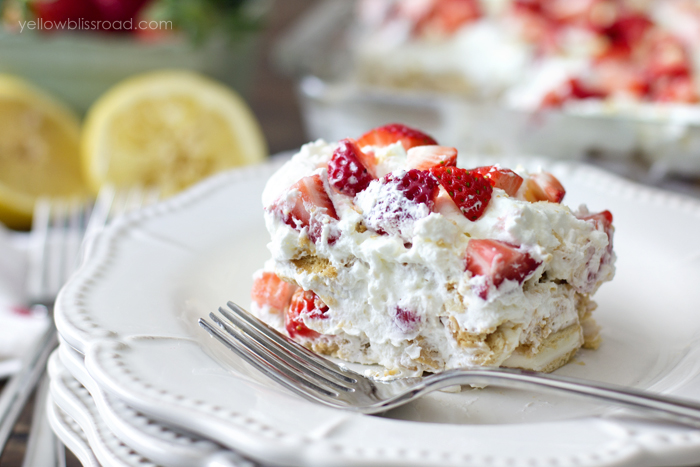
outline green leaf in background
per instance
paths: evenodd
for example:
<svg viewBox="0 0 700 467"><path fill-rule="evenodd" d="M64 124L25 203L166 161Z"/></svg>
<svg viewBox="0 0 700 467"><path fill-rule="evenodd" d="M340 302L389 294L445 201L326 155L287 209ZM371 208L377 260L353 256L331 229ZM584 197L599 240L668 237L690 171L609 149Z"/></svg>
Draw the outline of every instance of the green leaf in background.
<svg viewBox="0 0 700 467"><path fill-rule="evenodd" d="M263 24L263 14L269 1L258 0L157 0L148 9L146 14L148 18L158 21L172 21L174 28L185 32L195 44L200 44L209 38L213 33L224 33L230 40L235 41L250 33L260 29Z"/></svg>

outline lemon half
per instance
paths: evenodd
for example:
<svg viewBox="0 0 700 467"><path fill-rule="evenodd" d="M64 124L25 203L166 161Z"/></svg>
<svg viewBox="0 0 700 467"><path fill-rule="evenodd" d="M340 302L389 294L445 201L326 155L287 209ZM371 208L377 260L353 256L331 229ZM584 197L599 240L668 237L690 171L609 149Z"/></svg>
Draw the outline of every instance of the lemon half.
<svg viewBox="0 0 700 467"><path fill-rule="evenodd" d="M80 138L80 125L77 117L62 104L38 89L19 79L8 75L0 75L0 222L12 228L22 229L30 226L34 202L38 196L66 196L77 195L87 192L81 172L79 144Z"/></svg>
<svg viewBox="0 0 700 467"><path fill-rule="evenodd" d="M105 184L122 185L139 184L158 187L165 195L171 194L223 169L259 162L267 156L266 145L257 121L245 102L232 90L216 82L192 72L178 71L162 71L142 75L129 79L112 88L91 107L85 121L81 145L84 173L92 189L96 191Z"/></svg>

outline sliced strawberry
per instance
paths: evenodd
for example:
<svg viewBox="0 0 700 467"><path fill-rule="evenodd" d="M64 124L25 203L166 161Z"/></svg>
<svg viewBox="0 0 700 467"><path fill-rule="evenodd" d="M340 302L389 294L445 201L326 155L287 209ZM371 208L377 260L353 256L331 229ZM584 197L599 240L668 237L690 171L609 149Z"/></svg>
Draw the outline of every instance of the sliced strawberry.
<svg viewBox="0 0 700 467"><path fill-rule="evenodd" d="M439 213L445 216L463 216L462 212L455 202L442 185L440 186L440 190L437 197L436 197L433 209L433 212Z"/></svg>
<svg viewBox="0 0 700 467"><path fill-rule="evenodd" d="M580 79L572 78L567 81L560 86L546 94L541 104L542 108L554 108L562 106L565 102L573 100L590 99L604 99L607 95L606 91L589 86L583 83Z"/></svg>
<svg viewBox="0 0 700 467"><path fill-rule="evenodd" d="M669 76L657 80L652 86L651 99L658 102L669 102L692 103L696 103L700 101L700 97L697 92L692 77L688 76Z"/></svg>
<svg viewBox="0 0 700 467"><path fill-rule="evenodd" d="M332 157L328 164L328 171L329 183L334 190L340 193L353 197L359 192L365 189L374 178L360 161L366 157L358 146L356 142L351 139L345 139L340 141L338 147L334 152Z"/></svg>
<svg viewBox="0 0 700 467"><path fill-rule="evenodd" d="M292 296L290 305L285 315L285 328L290 337L316 338L321 335L317 332L307 327L303 320L303 316L307 316L314 319L324 319L328 318L327 313L329 309L313 291L306 291L300 288Z"/></svg>
<svg viewBox="0 0 700 467"><path fill-rule="evenodd" d="M550 173L546 172L540 172L529 175L527 179L527 189L524 195L526 200L531 202L544 201L559 203L563 200L566 192L560 181Z"/></svg>
<svg viewBox="0 0 700 467"><path fill-rule="evenodd" d="M278 214L286 224L297 230L301 231L304 227L308 227L309 238L315 242L320 237L322 225L321 218L326 215L333 219L338 219L337 213L319 174L315 174L303 178L296 183L272 205L268 209Z"/></svg>
<svg viewBox="0 0 700 467"><path fill-rule="evenodd" d="M427 145L425 146L418 146L408 149L407 154L407 163L408 169L428 170L435 167L446 166L456 166L457 156L457 149L452 147L439 146L435 145Z"/></svg>
<svg viewBox="0 0 700 467"><path fill-rule="evenodd" d="M433 145L439 144L431 137L420 131L406 126L402 124L389 124L384 126L373 129L361 136L357 141L360 147L371 146L377 146L381 147L400 142L406 150L416 146Z"/></svg>
<svg viewBox="0 0 700 467"><path fill-rule="evenodd" d="M584 216L579 218L579 219L587 221L591 220L595 222L596 225L602 224L606 229L612 224L613 220L613 216L611 212L607 210L601 212Z"/></svg>
<svg viewBox="0 0 700 467"><path fill-rule="evenodd" d="M600 31L607 40L608 45L600 58L627 59L633 52L643 39L646 34L653 27L653 23L646 15L639 13L633 14L626 14L616 19L607 27L601 29Z"/></svg>
<svg viewBox="0 0 700 467"><path fill-rule="evenodd" d="M647 42L645 51L647 56L645 58L647 75L652 80L665 76L688 76L692 71L692 64L684 46L677 38L667 34L657 33L650 36Z"/></svg>
<svg viewBox="0 0 700 467"><path fill-rule="evenodd" d="M473 173L465 169L454 167L438 167L430 170L430 173L437 178L441 185L443 186L467 219L474 221L478 220L484 213L490 201L493 189L490 183L484 177L477 173Z"/></svg>
<svg viewBox="0 0 700 467"><path fill-rule="evenodd" d="M598 230L602 229L606 234L608 238L608 244L604 253L600 259L600 262L597 266L589 263L587 266L588 273L587 278L587 283L583 288L582 293L588 293L595 289L596 284L599 282L600 273L604 270L604 267L612 262L614 256L613 249L613 226L612 228L613 217L610 211L606 210L601 212L578 217L582 220L593 223Z"/></svg>
<svg viewBox="0 0 700 467"><path fill-rule="evenodd" d="M599 86L606 96L612 94L626 94L642 99L649 93L650 87L649 81L639 69L629 62L629 60L616 58L606 58L599 60L596 64L596 79Z"/></svg>
<svg viewBox="0 0 700 467"><path fill-rule="evenodd" d="M278 312L281 312L286 309L296 288L296 286L283 281L273 272L265 271L255 277L251 292L252 300L259 306L267 305Z"/></svg>
<svg viewBox="0 0 700 467"><path fill-rule="evenodd" d="M473 169L471 171L479 174L489 181L492 186L503 190L510 196L515 196L523 182L523 178L513 171L509 169L502 168L497 166L484 166Z"/></svg>
<svg viewBox="0 0 700 467"><path fill-rule="evenodd" d="M436 33L444 35L451 35L464 25L469 23L477 19L481 16L481 10L478 0L434 0L431 8L427 10L425 15L417 22L415 30L419 34L427 34Z"/></svg>
<svg viewBox="0 0 700 467"><path fill-rule="evenodd" d="M475 291L480 298L486 300L491 285L497 288L506 280L516 281L520 284L537 269L541 263L532 258L528 253L519 251L516 246L500 241L489 239L471 239L468 244L466 254L466 269L474 276L485 276L487 280L484 286Z"/></svg>
<svg viewBox="0 0 700 467"><path fill-rule="evenodd" d="M609 242L608 246L608 250L611 251L612 249L612 229L613 217L610 211L606 210L601 212L579 217L579 219L586 221L593 222L596 228L602 228L608 236Z"/></svg>

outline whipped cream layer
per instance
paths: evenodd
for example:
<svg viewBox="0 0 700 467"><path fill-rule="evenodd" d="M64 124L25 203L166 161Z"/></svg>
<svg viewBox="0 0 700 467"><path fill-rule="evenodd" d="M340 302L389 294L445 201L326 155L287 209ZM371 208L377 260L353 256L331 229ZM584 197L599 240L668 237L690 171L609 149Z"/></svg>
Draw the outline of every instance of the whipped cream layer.
<svg viewBox="0 0 700 467"><path fill-rule="evenodd" d="M524 199L525 183L515 197L495 187L485 212L477 221L469 221L460 211L417 206L392 233L378 229L369 213L388 199L386 189L377 179L354 197L338 193L327 185L327 166L337 146L320 140L306 145L270 179L262 195L266 225L271 237L269 247L272 256L263 269L318 295L329 310L323 317L301 316L305 325L322 336L299 339L312 348L353 362L376 363L386 367L385 376L407 376L459 367L507 365L510 356L515 366L549 371L566 362L585 341L597 346L597 328L589 316L595 306L588 297L613 276L615 256L611 244L612 232L590 218L584 205L573 211L565 205L545 201L531 202ZM505 280L496 287L481 276L467 272L465 260L470 240L489 239L515 246L519 254L528 254L536 266L523 281ZM319 175L337 213L337 219L325 218L312 236L308 227L293 228L270 206L290 195L296 182L310 175ZM377 176L400 173L406 168L406 152L399 142L385 147L363 148L375 154ZM283 312L253 303L253 311L280 330L284 328ZM533 358L547 346L550 356L543 362ZM529 174L521 168L514 170L525 178ZM566 339L552 339L566 330Z"/></svg>

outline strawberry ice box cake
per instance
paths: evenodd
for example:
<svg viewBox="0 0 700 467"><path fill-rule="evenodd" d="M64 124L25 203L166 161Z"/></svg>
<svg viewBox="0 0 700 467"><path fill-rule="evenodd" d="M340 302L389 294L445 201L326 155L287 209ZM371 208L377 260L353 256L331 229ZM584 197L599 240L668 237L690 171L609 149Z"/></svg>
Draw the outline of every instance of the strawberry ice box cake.
<svg viewBox="0 0 700 467"><path fill-rule="evenodd" d="M260 318L315 351L353 362L382 365L381 377L403 377L461 367L502 366L549 372L568 362L581 347L596 348L600 343L599 329L590 314L597 305L590 299L602 283L612 279L615 269L611 212L590 213L584 205L574 210L560 203L566 191L551 173L496 166L457 168L457 149L438 145L432 137L397 123L372 130L361 137L328 144L321 140L304 145L268 182L263 194L264 217L272 241L268 244L272 256L254 278L252 309Z"/></svg>

